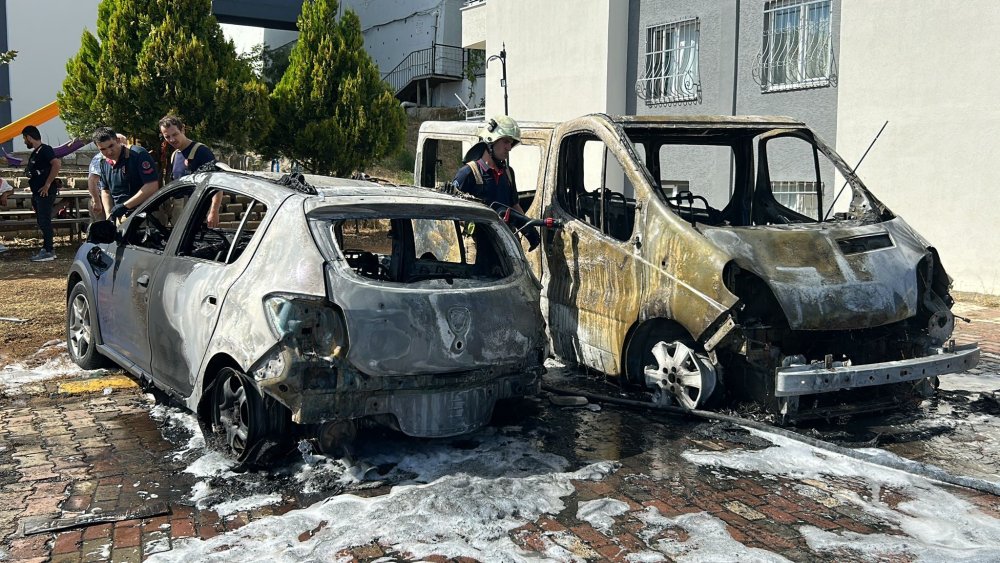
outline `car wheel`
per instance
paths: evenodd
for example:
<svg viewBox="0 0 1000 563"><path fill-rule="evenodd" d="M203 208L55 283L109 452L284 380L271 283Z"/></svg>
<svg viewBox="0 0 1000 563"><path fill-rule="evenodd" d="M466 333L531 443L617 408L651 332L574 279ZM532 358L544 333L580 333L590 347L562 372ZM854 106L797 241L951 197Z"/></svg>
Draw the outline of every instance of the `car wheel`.
<svg viewBox="0 0 1000 563"><path fill-rule="evenodd" d="M656 390L654 397L655 402L670 405L673 401L686 410L692 410L704 407L714 392L717 380L716 367L707 356L698 352L693 342L675 341L658 341L649 349L654 361L644 367L644 373L647 385L655 386Z"/></svg>
<svg viewBox="0 0 1000 563"><path fill-rule="evenodd" d="M289 415L287 409L262 396L251 378L239 370L228 367L221 370L213 388L211 403L211 431L225 440L225 448L241 464L251 466L261 464L288 450L286 431Z"/></svg>
<svg viewBox="0 0 1000 563"><path fill-rule="evenodd" d="M78 282L72 289L67 304L66 329L66 339L68 351L72 360L83 369L90 370L106 366L108 362L97 350L93 326L92 308L86 287L83 282Z"/></svg>

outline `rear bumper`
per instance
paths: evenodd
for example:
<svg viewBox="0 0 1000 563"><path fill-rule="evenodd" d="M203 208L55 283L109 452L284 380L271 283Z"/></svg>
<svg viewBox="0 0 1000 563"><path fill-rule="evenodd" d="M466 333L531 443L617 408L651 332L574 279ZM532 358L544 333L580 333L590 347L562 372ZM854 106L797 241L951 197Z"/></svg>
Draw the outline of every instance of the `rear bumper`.
<svg viewBox="0 0 1000 563"><path fill-rule="evenodd" d="M949 350L942 349L931 355L910 359L852 366L845 366L835 361L829 368L821 362L805 365L782 367L775 370L775 397L788 397L809 395L913 381L949 373L957 373L974 367L979 363L980 351L978 344L969 344Z"/></svg>
<svg viewBox="0 0 1000 563"><path fill-rule="evenodd" d="M262 389L290 408L293 421L300 424L313 424L370 417L391 416L400 430L405 434L418 437L448 437L473 431L489 423L496 400L534 395L540 391L542 366L529 366L507 371L507 375L495 375L489 369L460 375L432 376L343 378L323 377L324 382L340 381L341 385L331 384L292 389L287 385L288 379L262 382ZM326 370L316 375L330 374Z"/></svg>

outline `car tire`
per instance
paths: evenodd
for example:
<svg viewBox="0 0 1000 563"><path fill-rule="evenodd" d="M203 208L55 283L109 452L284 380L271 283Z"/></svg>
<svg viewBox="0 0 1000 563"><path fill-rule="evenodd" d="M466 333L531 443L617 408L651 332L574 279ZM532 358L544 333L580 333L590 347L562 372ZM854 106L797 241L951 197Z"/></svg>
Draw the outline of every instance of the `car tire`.
<svg viewBox="0 0 1000 563"><path fill-rule="evenodd" d="M67 302L66 325L66 344L71 359L82 369L91 370L109 366L109 361L97 351L96 337L93 328L95 317L89 293L84 283L79 281L71 291Z"/></svg>
<svg viewBox="0 0 1000 563"><path fill-rule="evenodd" d="M224 441L220 445L244 467L261 465L288 451L290 442L287 438L286 431L290 418L287 409L268 398L262 396L253 380L240 370L230 367L221 369L211 392L210 418L211 426L209 430L212 436L205 436L213 442Z"/></svg>

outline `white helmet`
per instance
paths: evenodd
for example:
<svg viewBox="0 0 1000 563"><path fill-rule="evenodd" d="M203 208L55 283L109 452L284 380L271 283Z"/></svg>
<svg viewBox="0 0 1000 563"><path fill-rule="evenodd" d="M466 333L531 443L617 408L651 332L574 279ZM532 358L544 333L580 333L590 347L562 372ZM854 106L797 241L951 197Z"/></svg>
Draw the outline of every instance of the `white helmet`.
<svg viewBox="0 0 1000 563"><path fill-rule="evenodd" d="M489 120L479 131L479 138L485 142L491 144L502 138L507 137L512 139L513 145L517 145L521 140L520 128L514 119L505 115L500 115Z"/></svg>

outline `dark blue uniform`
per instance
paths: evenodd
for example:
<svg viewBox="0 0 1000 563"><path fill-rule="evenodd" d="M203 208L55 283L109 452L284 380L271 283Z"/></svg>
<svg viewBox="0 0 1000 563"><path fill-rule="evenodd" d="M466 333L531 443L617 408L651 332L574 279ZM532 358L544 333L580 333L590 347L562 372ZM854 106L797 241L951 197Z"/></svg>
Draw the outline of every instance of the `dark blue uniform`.
<svg viewBox="0 0 1000 563"><path fill-rule="evenodd" d="M460 190L473 196L483 201L488 205L495 202L511 207L518 203L516 188L511 182L512 172L509 176L506 170L489 169L481 159L470 164L478 166L483 181L481 185L477 183L477 179L468 165L464 165L458 170L454 179Z"/></svg>
<svg viewBox="0 0 1000 563"><path fill-rule="evenodd" d="M519 204L518 193L516 187L516 180L512 168L494 169L488 167L480 158L479 160L464 164L457 172L454 181L460 191L467 193L489 205L496 202L511 208ZM540 236L534 227L521 228L521 224L512 219L510 226L515 230L519 230L529 241L531 250L537 247L540 241ZM476 166L482 179L481 185L469 165Z"/></svg>
<svg viewBox="0 0 1000 563"><path fill-rule="evenodd" d="M124 144L122 154L116 161L104 160L100 163L100 177L104 189L109 191L113 200L114 204L124 203L145 184L158 180L158 174L156 166L152 158L144 148L137 146L125 147Z"/></svg>

